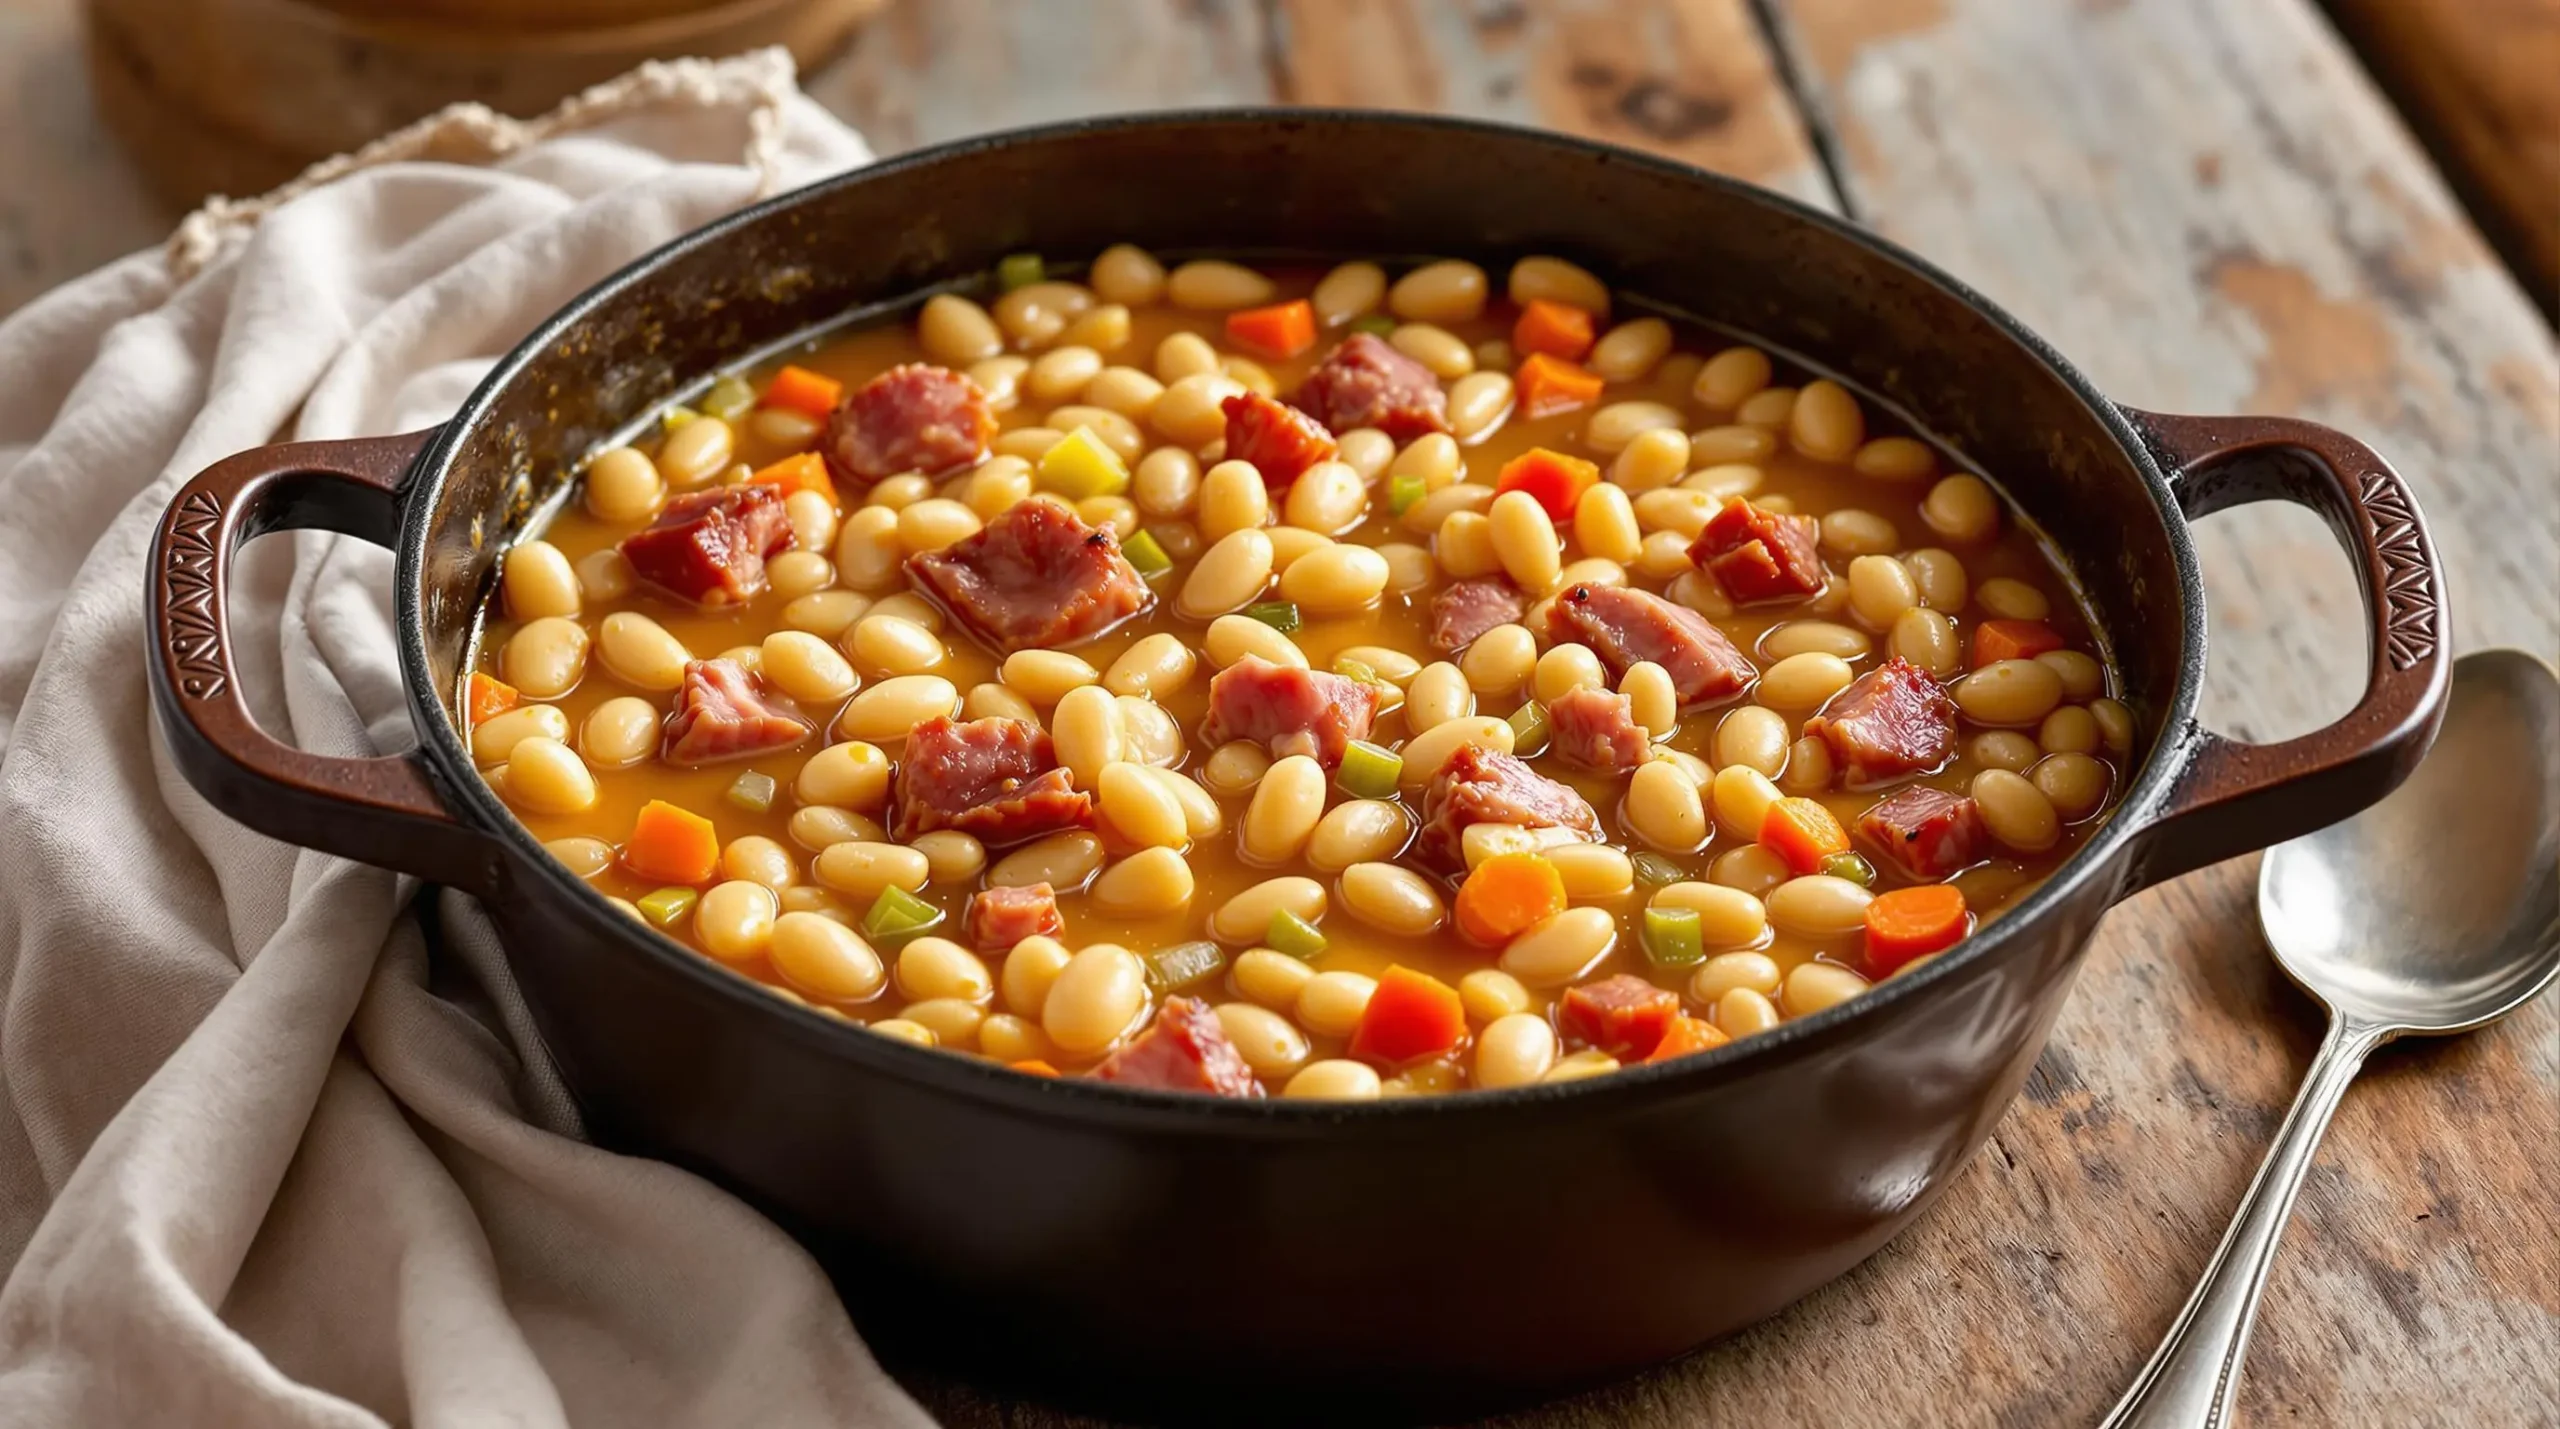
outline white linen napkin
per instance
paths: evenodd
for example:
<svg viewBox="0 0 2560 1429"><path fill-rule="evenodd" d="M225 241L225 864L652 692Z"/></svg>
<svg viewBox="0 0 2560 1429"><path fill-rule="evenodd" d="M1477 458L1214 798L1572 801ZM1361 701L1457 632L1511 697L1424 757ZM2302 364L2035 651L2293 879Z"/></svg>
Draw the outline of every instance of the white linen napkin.
<svg viewBox="0 0 2560 1429"><path fill-rule="evenodd" d="M868 160L862 141L794 90L787 57L648 66L526 124L462 106L317 170L278 195L197 214L162 252L134 256L50 295L0 325L0 1192L0 1423L15 1425L925 1425L924 1414L874 1365L817 1265L773 1225L688 1173L592 1149L536 1045L488 924L468 900L447 895L431 952L404 879L267 840L215 815L173 771L145 711L144 566L150 534L178 484L219 457L272 440L394 433L444 418L492 361L556 306L645 250L768 193ZM260 722L304 749L354 756L412 743L394 656L388 554L355 539L306 532L244 551L233 596L234 649Z"/></svg>

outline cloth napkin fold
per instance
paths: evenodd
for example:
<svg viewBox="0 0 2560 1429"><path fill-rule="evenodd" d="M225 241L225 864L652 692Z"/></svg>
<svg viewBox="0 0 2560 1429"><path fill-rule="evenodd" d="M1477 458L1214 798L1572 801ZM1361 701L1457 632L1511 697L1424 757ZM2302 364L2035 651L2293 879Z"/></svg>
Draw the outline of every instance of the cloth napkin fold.
<svg viewBox="0 0 2560 1429"><path fill-rule="evenodd" d="M143 613L149 535L179 483L222 456L269 441L399 432L444 418L497 356L572 295L652 247L761 196L868 160L862 141L795 90L784 55L646 67L528 123L460 107L317 170L275 196L197 214L162 252L134 256L60 290L0 324L0 1051L0 1425L926 1425L925 1416L872 1362L821 1271L797 1245L740 1203L687 1173L590 1148L528 1025L489 924L468 900L446 894L425 935L412 882L250 834L209 809L172 769L146 713ZM394 654L388 553L351 538L305 532L244 550L234 590L235 651L261 723L304 749L356 756L412 743Z"/></svg>

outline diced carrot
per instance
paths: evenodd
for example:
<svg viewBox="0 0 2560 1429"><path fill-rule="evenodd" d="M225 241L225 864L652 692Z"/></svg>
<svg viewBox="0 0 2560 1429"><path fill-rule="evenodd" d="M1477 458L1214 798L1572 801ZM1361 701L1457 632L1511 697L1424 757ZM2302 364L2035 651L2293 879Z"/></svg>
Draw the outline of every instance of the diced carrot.
<svg viewBox="0 0 2560 1429"><path fill-rule="evenodd" d="M1977 669L2000 660L2032 658L2042 653L2063 648L2065 643L2061 636L2039 620L1995 619L1983 622L1974 632L1971 663Z"/></svg>
<svg viewBox="0 0 2560 1429"><path fill-rule="evenodd" d="M1599 467L1589 461L1537 446L1511 460L1501 468L1496 482L1497 493L1523 489L1537 499L1552 521L1560 525L1570 521L1583 494L1599 481Z"/></svg>
<svg viewBox="0 0 2560 1429"><path fill-rule="evenodd" d="M631 835L621 854L624 866L643 879L670 884L698 885L709 882L716 873L720 848L712 821L665 801L651 800L640 809Z"/></svg>
<svg viewBox="0 0 2560 1429"><path fill-rule="evenodd" d="M1566 908L1567 898L1561 876L1550 862L1534 853L1504 853L1488 857L1468 874L1455 900L1455 918L1462 934L1478 942L1499 947L1521 932Z"/></svg>
<svg viewBox="0 0 2560 1429"><path fill-rule="evenodd" d="M1715 1026L1701 1019L1682 1014L1671 1020L1654 1049L1644 1060L1648 1063L1656 1063L1715 1049L1728 1043L1731 1039Z"/></svg>
<svg viewBox="0 0 2560 1429"><path fill-rule="evenodd" d="M785 498L801 490L817 491L833 502L837 500L837 493L822 456L815 452L804 452L779 460L745 477L746 484L773 485Z"/></svg>
<svg viewBox="0 0 2560 1429"><path fill-rule="evenodd" d="M1515 376L1515 397L1523 419L1534 419L1566 412L1593 404L1599 397L1605 384L1603 379L1574 364L1547 353L1532 353L1523 360Z"/></svg>
<svg viewBox="0 0 2560 1429"><path fill-rule="evenodd" d="M798 411L821 420L830 414L843 396L843 383L799 366L785 366L773 378L760 399L761 405Z"/></svg>
<svg viewBox="0 0 2560 1429"><path fill-rule="evenodd" d="M1383 972L1347 1044L1350 1056L1391 1066L1442 1053L1456 1046L1466 1034L1466 1020L1459 992L1429 975L1393 964Z"/></svg>
<svg viewBox="0 0 2560 1429"><path fill-rule="evenodd" d="M1872 899L1865 912L1865 960L1872 976L1883 977L1922 956L1941 951L1961 940L1968 930L1969 917L1963 892L1953 884L1931 884L1891 890Z"/></svg>
<svg viewBox="0 0 2560 1429"><path fill-rule="evenodd" d="M1054 1078L1061 1076L1059 1070L1045 1060L1037 1059L1026 1059L1007 1064L1011 1070L1036 1076Z"/></svg>
<svg viewBox="0 0 2560 1429"><path fill-rule="evenodd" d="M1596 341L1593 316L1584 309L1546 299L1532 299L1525 307L1513 330L1512 343L1517 352L1551 354L1568 362L1579 362Z"/></svg>
<svg viewBox="0 0 2560 1429"><path fill-rule="evenodd" d="M474 671L468 678L466 702L469 722L476 726L517 706L520 700L519 691L512 686L485 673Z"/></svg>
<svg viewBox="0 0 2560 1429"><path fill-rule="evenodd" d="M1766 809L1757 841L1779 855L1796 875L1817 874L1828 857L1851 850L1850 838L1834 815L1820 803L1807 797L1788 797L1775 801Z"/></svg>
<svg viewBox="0 0 2560 1429"><path fill-rule="evenodd" d="M1315 345L1316 323L1310 301L1300 299L1268 306L1231 312L1226 319L1226 333L1232 342L1260 354L1277 359L1293 358Z"/></svg>

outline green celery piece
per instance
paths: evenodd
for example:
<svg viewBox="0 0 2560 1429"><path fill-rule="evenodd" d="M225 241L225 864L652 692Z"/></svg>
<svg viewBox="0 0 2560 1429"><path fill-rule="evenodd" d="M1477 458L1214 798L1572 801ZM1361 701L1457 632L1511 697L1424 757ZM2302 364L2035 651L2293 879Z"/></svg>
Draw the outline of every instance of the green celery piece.
<svg viewBox="0 0 2560 1429"><path fill-rule="evenodd" d="M1631 856L1637 880L1646 885L1661 886L1684 881L1688 876L1687 871L1677 863L1660 855L1649 852L1637 852Z"/></svg>
<svg viewBox="0 0 2560 1429"><path fill-rule="evenodd" d="M651 924L661 928L672 927L690 913L698 900L698 891L691 887L671 886L658 889L637 899L636 905Z"/></svg>
<svg viewBox="0 0 2560 1429"><path fill-rule="evenodd" d="M1550 736L1550 727L1543 704L1533 701L1519 707L1506 721L1513 730L1514 753L1523 756L1533 756L1544 749Z"/></svg>
<svg viewBox="0 0 2560 1429"><path fill-rule="evenodd" d="M1338 656L1333 663L1332 673L1365 685L1378 685L1384 683L1378 672L1366 662L1346 656Z"/></svg>
<svg viewBox="0 0 2560 1429"><path fill-rule="evenodd" d="M1392 317L1381 313L1372 313L1357 319L1349 326L1355 331L1383 337L1395 330L1396 322Z"/></svg>
<svg viewBox="0 0 2560 1429"><path fill-rule="evenodd" d="M1819 868L1823 874L1838 877L1863 886L1872 886L1875 878L1875 870L1867 860L1855 852L1843 852L1826 857Z"/></svg>
<svg viewBox="0 0 2560 1429"><path fill-rule="evenodd" d="M1142 576L1151 577L1171 569L1174 562L1154 536L1142 528L1129 537L1123 544L1123 553L1130 563Z"/></svg>
<svg viewBox="0 0 2560 1429"><path fill-rule="evenodd" d="M701 399L701 410L706 414L734 422L752 409L757 401L757 393L751 384L739 376L729 375L718 379Z"/></svg>
<svg viewBox="0 0 2560 1429"><path fill-rule="evenodd" d="M739 775L726 792L726 798L735 805L757 812L770 810L778 788L777 781L770 775L754 771L748 771Z"/></svg>
<svg viewBox="0 0 2560 1429"><path fill-rule="evenodd" d="M698 419L702 414L690 407L680 404L672 404L661 413L662 431L672 432Z"/></svg>
<svg viewBox="0 0 2560 1429"><path fill-rule="evenodd" d="M1283 954L1302 960L1311 960L1326 949L1327 940L1316 926L1285 909L1274 912L1266 931L1265 945Z"/></svg>
<svg viewBox="0 0 2560 1429"><path fill-rule="evenodd" d="M1143 960L1149 986L1161 995L1187 987L1224 971L1227 956L1217 943L1206 941L1195 941L1160 949L1146 955Z"/></svg>
<svg viewBox="0 0 2560 1429"><path fill-rule="evenodd" d="M1296 631L1301 625L1300 610L1293 601L1269 601L1249 605L1243 612L1246 616L1261 622L1284 634Z"/></svg>
<svg viewBox="0 0 2560 1429"><path fill-rule="evenodd" d="M1347 745L1337 773L1337 782L1345 792L1356 798L1371 799L1387 799L1395 797L1404 762L1400 755L1370 742L1354 740Z"/></svg>
<svg viewBox="0 0 2560 1429"><path fill-rule="evenodd" d="M1006 255L999 260L995 270L1000 287L1007 292L1045 280L1045 263L1039 254L1026 252Z"/></svg>
<svg viewBox="0 0 2560 1429"><path fill-rule="evenodd" d="M1700 915L1695 909L1647 908L1644 913L1641 941L1648 958L1660 966L1687 966L1703 961L1705 956Z"/></svg>
<svg viewBox="0 0 2560 1429"><path fill-rule="evenodd" d="M862 931L874 941L893 945L902 943L933 928L943 921L945 915L941 909L899 888L890 887L882 893L864 917Z"/></svg>
<svg viewBox="0 0 2560 1429"><path fill-rule="evenodd" d="M1424 479L1418 475L1407 474L1391 477L1389 484L1389 503L1392 514L1402 516L1428 494Z"/></svg>
<svg viewBox="0 0 2560 1429"><path fill-rule="evenodd" d="M1075 502L1102 495L1117 495L1126 489L1131 478L1122 458L1088 427L1079 427L1044 452L1037 467L1040 485Z"/></svg>

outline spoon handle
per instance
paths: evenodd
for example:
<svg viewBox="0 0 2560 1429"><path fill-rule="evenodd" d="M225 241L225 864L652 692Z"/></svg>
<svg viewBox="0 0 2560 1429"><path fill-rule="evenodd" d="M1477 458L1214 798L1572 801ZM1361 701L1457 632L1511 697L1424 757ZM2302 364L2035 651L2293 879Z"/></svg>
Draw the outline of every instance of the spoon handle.
<svg viewBox="0 0 2560 1429"><path fill-rule="evenodd" d="M2293 1203L2338 1104L2371 1051L2390 1036L2390 1029L2334 1018L2270 1150L2221 1243L2177 1321L2100 1429L2222 1429L2229 1424L2239 1375L2258 1304Z"/></svg>

